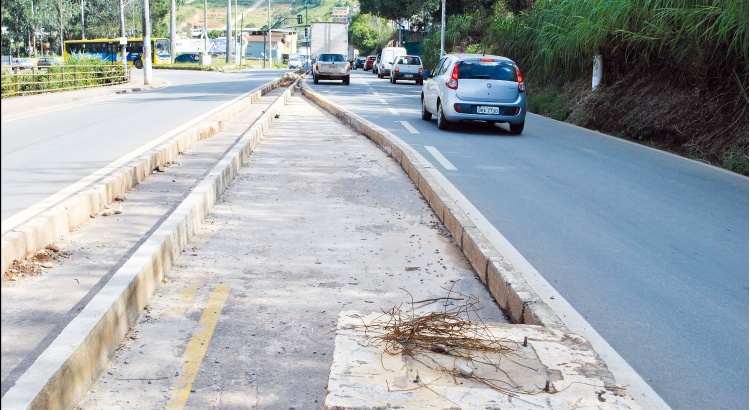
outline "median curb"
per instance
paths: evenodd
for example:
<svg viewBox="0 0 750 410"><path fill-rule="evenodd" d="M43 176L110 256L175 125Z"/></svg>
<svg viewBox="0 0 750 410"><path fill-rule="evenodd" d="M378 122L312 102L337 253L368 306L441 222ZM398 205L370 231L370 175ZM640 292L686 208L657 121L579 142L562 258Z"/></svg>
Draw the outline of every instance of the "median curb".
<svg viewBox="0 0 750 410"><path fill-rule="evenodd" d="M377 144L400 164L458 245L481 281L488 289L500 307L508 316L512 323L538 325L555 329L568 333L569 331L558 316L534 291L518 271L492 244L450 194L448 189L442 185L433 168L420 161L420 155L395 135L367 120L339 107L302 85L301 90L304 96Z"/></svg>
<svg viewBox="0 0 750 410"><path fill-rule="evenodd" d="M106 366L133 323L137 320L150 298L214 205L231 182L257 144L291 97L294 87L290 87L270 106L187 197L117 271L108 282L75 318L63 330L51 345L45 350L2 399L2 409L31 409L72 408L84 397L91 385ZM276 87L278 80L261 88ZM254 100L261 89L248 98ZM226 111L238 113L234 107Z"/></svg>
<svg viewBox="0 0 750 410"><path fill-rule="evenodd" d="M10 228L3 227L4 232L0 241L0 270L3 282L9 278L9 272L15 261L19 262L52 244L60 237L84 225L102 211L119 196L127 192L144 180L156 169L170 162L179 154L186 151L191 145L200 140L211 137L223 129L225 123L242 110L279 85L281 79L270 82L238 98L239 102L205 119L200 126L188 129L121 167L87 189L76 193L71 197L22 223Z"/></svg>

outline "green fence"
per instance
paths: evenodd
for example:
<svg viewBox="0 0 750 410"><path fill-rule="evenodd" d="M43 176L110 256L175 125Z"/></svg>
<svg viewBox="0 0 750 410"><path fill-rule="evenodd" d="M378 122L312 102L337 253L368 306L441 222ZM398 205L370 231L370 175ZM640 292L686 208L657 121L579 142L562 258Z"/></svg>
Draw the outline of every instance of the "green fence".
<svg viewBox="0 0 750 410"><path fill-rule="evenodd" d="M130 78L129 66L124 66L120 64L98 64L94 65L63 65L44 68L34 68L19 71L17 67L12 70L4 68L0 77L2 88L0 98L64 91L120 84L129 82Z"/></svg>

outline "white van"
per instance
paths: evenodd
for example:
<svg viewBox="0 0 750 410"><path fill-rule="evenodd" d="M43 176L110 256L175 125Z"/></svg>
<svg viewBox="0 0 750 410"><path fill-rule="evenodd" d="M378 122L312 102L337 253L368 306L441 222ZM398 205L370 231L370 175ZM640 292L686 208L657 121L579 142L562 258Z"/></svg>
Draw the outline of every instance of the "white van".
<svg viewBox="0 0 750 410"><path fill-rule="evenodd" d="M406 49L402 47L384 47L381 52L381 58L377 68L377 72L378 78L383 78L390 75L393 63L397 57L408 54L407 53Z"/></svg>

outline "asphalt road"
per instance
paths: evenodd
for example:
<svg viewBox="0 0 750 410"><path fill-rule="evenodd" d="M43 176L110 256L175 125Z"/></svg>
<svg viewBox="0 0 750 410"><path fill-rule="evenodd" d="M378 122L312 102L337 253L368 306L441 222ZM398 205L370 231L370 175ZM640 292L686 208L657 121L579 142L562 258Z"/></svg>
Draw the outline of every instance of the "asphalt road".
<svg viewBox="0 0 750 410"><path fill-rule="evenodd" d="M748 179L709 166L530 114L523 136L510 136L505 125L463 124L447 132L438 131L434 123L419 119L419 86L406 83L392 84L362 71L353 73L351 85L323 81L313 88L331 100L399 136L432 163L502 233L534 271L542 275L562 296L548 303L554 308L564 300L675 409L748 408ZM279 75L271 70L229 74L156 72L169 77L170 88L128 95L2 123L2 220L62 190L194 118ZM255 85L253 75L265 75Z"/></svg>
<svg viewBox="0 0 750 410"><path fill-rule="evenodd" d="M228 73L154 70L152 84L166 82L166 87L129 94L118 94L106 99L67 105L48 110L39 110L27 116L17 116L11 119L3 118L1 135L2 139L1 216L4 222L35 204L55 195L63 198L69 195L69 190L78 189L83 179L87 185L104 176L114 162L130 155L147 150L153 142L172 134L174 130L193 122L250 90L279 77L284 70L247 70Z"/></svg>
<svg viewBox="0 0 750 410"><path fill-rule="evenodd" d="M676 409L748 408L748 179L721 169L531 114L521 137L509 135L506 124L463 123L441 133L433 120L427 123L420 118L419 86L405 82L394 85L372 74L354 71L350 87L327 81L310 87L330 100L394 133L427 158L496 228L611 347L631 365L668 405ZM549 300L552 307L560 300Z"/></svg>

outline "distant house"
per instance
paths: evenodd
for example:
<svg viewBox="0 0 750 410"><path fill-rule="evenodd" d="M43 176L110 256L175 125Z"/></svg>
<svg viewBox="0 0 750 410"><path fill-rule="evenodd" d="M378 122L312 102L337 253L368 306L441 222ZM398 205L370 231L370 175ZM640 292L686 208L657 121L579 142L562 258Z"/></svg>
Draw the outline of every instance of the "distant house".
<svg viewBox="0 0 750 410"><path fill-rule="evenodd" d="M272 30L272 36L270 44L271 49L270 52L273 63L278 63L282 62L283 55L291 53L297 52L297 36L296 32L287 30ZM258 59L262 60L266 58L269 46L268 35L266 31L254 31L244 37L247 42L247 46L245 50L245 58L250 59Z"/></svg>

